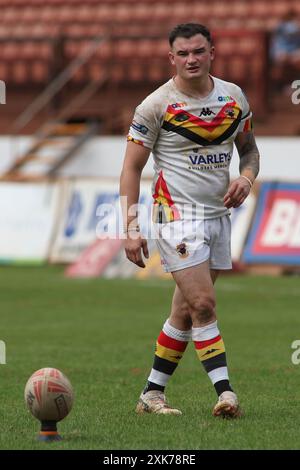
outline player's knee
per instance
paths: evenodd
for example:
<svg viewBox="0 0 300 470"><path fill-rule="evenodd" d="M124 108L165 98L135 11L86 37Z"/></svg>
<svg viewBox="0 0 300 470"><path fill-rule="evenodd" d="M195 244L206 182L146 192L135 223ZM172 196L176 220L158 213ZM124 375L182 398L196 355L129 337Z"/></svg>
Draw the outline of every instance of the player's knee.
<svg viewBox="0 0 300 470"><path fill-rule="evenodd" d="M203 296L196 297L190 302L191 312L192 319L206 323L215 317L215 301L213 297L209 295L201 295Z"/></svg>
<svg viewBox="0 0 300 470"><path fill-rule="evenodd" d="M183 329L188 329L192 327L192 322L190 310L190 306L185 302L176 306L176 308L175 309L173 305L172 313L171 315L172 319L176 321L176 324L181 323Z"/></svg>

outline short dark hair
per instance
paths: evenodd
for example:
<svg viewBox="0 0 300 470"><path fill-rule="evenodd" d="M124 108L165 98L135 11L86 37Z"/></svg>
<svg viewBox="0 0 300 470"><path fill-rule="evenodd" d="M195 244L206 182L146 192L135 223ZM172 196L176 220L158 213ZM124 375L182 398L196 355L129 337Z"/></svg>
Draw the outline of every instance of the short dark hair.
<svg viewBox="0 0 300 470"><path fill-rule="evenodd" d="M211 34L207 27L201 24L195 23L183 23L185 24L180 24L174 27L172 31L170 32L169 37L169 43L172 48L174 42L177 37L190 38L198 34L202 34L207 40L212 45L212 41Z"/></svg>

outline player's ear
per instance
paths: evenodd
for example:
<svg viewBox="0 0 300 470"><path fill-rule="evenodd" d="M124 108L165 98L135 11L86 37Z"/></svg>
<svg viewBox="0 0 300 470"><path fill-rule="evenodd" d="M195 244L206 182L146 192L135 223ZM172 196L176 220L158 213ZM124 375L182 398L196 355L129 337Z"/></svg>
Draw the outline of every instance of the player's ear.
<svg viewBox="0 0 300 470"><path fill-rule="evenodd" d="M174 57L174 53L171 51L170 50L168 54L169 58L169 59L172 65L175 65Z"/></svg>
<svg viewBox="0 0 300 470"><path fill-rule="evenodd" d="M210 50L210 57L212 61L214 60L215 56L215 48L213 45Z"/></svg>

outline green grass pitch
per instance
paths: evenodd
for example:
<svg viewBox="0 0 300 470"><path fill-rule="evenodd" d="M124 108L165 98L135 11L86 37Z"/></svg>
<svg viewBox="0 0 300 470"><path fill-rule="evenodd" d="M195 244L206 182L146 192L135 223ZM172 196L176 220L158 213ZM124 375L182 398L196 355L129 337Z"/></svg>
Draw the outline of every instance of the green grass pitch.
<svg viewBox="0 0 300 470"><path fill-rule="evenodd" d="M169 403L182 409L184 416L137 416L134 411L137 400L152 364L155 340L169 311L174 282L167 280L66 280L62 268L54 267L33 268L1 267L0 272L0 304L1 318L0 339L5 341L7 350L7 365L0 365L0 384L1 420L0 449L179 449L299 449L300 365L293 365L291 343L300 338L299 277L275 278L240 276L221 277L216 284L218 306L219 326L225 342L232 385L239 395L245 417L235 421L220 420L211 415L216 396L191 343L167 388ZM30 375L40 367L56 367L65 372L74 386L76 397L72 412L58 427L64 438L63 442L48 444L36 442L38 423L26 410L23 396L25 383Z"/></svg>

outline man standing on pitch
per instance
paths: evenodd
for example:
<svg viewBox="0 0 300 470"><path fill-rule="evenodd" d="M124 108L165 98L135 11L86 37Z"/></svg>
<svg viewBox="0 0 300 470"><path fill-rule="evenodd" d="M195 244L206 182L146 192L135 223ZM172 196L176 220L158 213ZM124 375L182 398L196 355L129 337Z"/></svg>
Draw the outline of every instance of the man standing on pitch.
<svg viewBox="0 0 300 470"><path fill-rule="evenodd" d="M120 186L120 194L127 197L127 208L138 202L141 174L151 151L154 157L153 206L153 220L162 264L166 272L171 272L176 284L170 315L157 339L154 362L146 387L140 396L136 411L140 413L181 414L181 411L168 405L164 393L165 387L183 355L189 340L193 340L197 354L214 386L219 399L213 410L213 415L233 418L240 415L239 403L229 381L224 343L217 325L214 284L220 270L231 269L229 208L241 206L248 195L259 170L259 155L251 128L251 112L245 96L238 86L211 76L209 72L214 53L210 32L204 25L189 23L176 26L169 35L170 48L169 59L176 69L176 75L146 98L136 109L129 133ZM126 237L125 248L128 259L141 267L145 267L142 255L148 257L147 243L140 233L136 218L123 208ZM240 158L240 176L230 184L229 168L235 142Z"/></svg>

